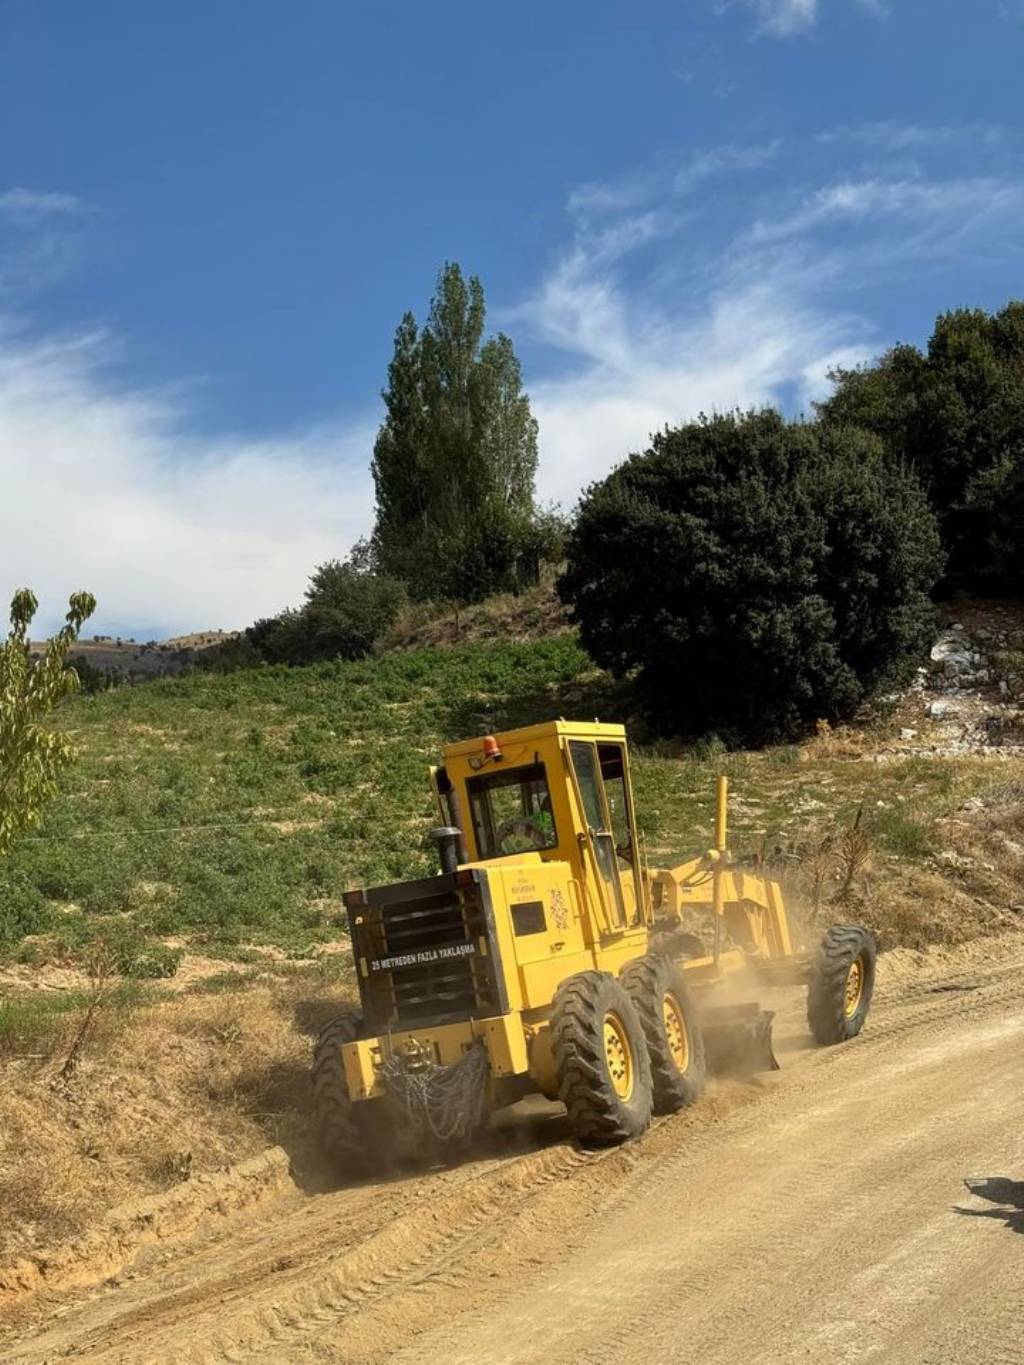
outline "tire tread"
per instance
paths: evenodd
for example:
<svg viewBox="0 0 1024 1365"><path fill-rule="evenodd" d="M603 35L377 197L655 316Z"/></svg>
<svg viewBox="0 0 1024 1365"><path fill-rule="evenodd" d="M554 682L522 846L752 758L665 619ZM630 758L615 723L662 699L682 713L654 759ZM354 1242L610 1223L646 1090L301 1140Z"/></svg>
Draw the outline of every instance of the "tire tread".
<svg viewBox="0 0 1024 1365"><path fill-rule="evenodd" d="M652 1105L651 1078L642 1029L628 994L610 974L586 970L567 979L556 991L551 1020L552 1045L561 1098L576 1136L589 1146L615 1146L635 1137L649 1125ZM627 1105L615 1093L606 1070L603 1052L603 1021L609 995L634 1044L634 1060L637 1072L633 1097Z"/></svg>

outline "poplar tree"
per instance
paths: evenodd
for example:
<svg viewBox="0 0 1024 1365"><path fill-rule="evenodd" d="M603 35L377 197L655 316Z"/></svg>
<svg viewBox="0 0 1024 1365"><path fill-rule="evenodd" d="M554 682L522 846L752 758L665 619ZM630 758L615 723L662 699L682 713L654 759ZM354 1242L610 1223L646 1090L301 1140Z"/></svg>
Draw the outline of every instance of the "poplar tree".
<svg viewBox="0 0 1024 1365"><path fill-rule="evenodd" d="M376 494L376 522L372 545L376 569L405 581L414 597L450 597L468 602L517 585L517 570L537 539L534 488L537 460L537 431L511 340L503 333L484 341L486 311L483 289L477 277L465 278L458 264L448 264L441 270L426 325L420 330L411 312L399 324L383 397L387 413L376 440L372 465Z"/></svg>

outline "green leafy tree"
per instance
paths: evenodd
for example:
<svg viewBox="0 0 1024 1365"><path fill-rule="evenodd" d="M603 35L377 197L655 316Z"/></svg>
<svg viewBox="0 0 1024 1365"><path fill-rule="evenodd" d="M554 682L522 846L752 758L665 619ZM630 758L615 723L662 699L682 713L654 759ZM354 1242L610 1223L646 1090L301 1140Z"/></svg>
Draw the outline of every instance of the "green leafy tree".
<svg viewBox="0 0 1024 1365"><path fill-rule="evenodd" d="M360 569L357 562L328 561L316 569L306 593L306 603L300 612L305 637L304 647L307 658L360 658L369 653L377 639L394 621L407 596L403 583L392 577Z"/></svg>
<svg viewBox="0 0 1024 1365"><path fill-rule="evenodd" d="M254 622L241 636L201 653L198 666L206 671L227 671L269 663L301 664L336 658L353 659L364 657L396 618L408 595L401 580L376 572L368 543L360 540L345 561L331 560L319 566L312 575L303 606Z"/></svg>
<svg viewBox="0 0 1024 1365"><path fill-rule="evenodd" d="M45 803L57 793L59 776L75 755L69 735L46 727L44 721L64 696L78 689L77 673L67 665L68 654L78 637L82 624L95 610L95 599L88 593L75 593L70 599L65 625L49 642L41 659L31 658L27 632L39 604L30 590L21 588L12 599L9 636L0 647L0 854L7 850L15 836L38 821Z"/></svg>
<svg viewBox="0 0 1024 1365"><path fill-rule="evenodd" d="M949 580L979 589L1016 592L1024 591L1024 302L1011 302L999 313L962 309L939 316L925 353L905 344L894 348L869 367L833 372L835 392L817 407L821 420L832 426L858 426L879 435L890 455L915 468L938 514L949 561Z"/></svg>
<svg viewBox="0 0 1024 1365"><path fill-rule="evenodd" d="M596 661L619 677L633 676L640 700L659 729L682 735L716 733L729 742L792 737L819 719L837 720L851 715L864 700L907 681L933 638L934 614L927 596L942 566L935 518L914 476L885 459L878 441L865 432L786 422L776 411L709 417L655 436L647 453L634 456L585 494L567 547L567 567L558 588L580 626L582 643Z"/></svg>
<svg viewBox="0 0 1024 1365"><path fill-rule="evenodd" d="M482 286L477 278L466 279L456 263L443 268L423 331L408 312L397 329L384 397L386 416L376 439L372 467L376 493L376 522L372 543L374 561L382 573L402 579L417 598L450 597L470 601L516 585L517 574L528 573L538 545L534 491L537 458L537 431L512 343L503 333L484 341L486 311Z"/></svg>

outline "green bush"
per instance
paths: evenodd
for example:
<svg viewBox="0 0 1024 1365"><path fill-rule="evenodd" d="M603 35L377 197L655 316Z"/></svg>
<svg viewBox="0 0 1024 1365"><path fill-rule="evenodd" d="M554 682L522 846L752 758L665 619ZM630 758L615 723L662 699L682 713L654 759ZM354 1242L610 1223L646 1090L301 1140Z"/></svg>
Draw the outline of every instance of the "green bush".
<svg viewBox="0 0 1024 1365"><path fill-rule="evenodd" d="M357 660L369 654L378 638L393 624L406 601L405 586L396 579L372 571L361 563L361 554L357 551L346 561L331 560L317 567L310 581L305 603L299 609L287 609L275 617L259 619L241 635L201 653L197 666L205 672L225 672L254 667L262 663L298 665L333 659Z"/></svg>
<svg viewBox="0 0 1024 1365"><path fill-rule="evenodd" d="M1024 302L1012 302L992 316L981 310L958 309L938 317L925 354L906 344L894 348L869 367L834 372L835 393L818 407L820 419L834 426L857 426L878 434L892 457L906 461L916 470L938 514L952 582L977 589L1016 593L1024 590L1024 348Z"/></svg>
<svg viewBox="0 0 1024 1365"><path fill-rule="evenodd" d="M116 672L98 667L83 655L72 655L68 661L68 667L73 668L78 678L79 690L88 695L106 691L118 684L119 676Z"/></svg>
<svg viewBox="0 0 1024 1365"><path fill-rule="evenodd" d="M707 418L654 436L650 451L632 457L583 497L558 589L580 625L582 642L596 661L620 677L635 674L638 695L655 724L666 733L718 735L731 742L794 736L820 719L848 718L864 700L907 681L931 640L935 621L927 595L942 565L935 519L915 478L884 459L878 441L866 433L787 422L774 411Z"/></svg>
<svg viewBox="0 0 1024 1365"><path fill-rule="evenodd" d="M381 574L361 571L350 562L328 561L315 571L306 594L306 606L299 612L304 653L302 662L312 662L319 659L358 659L369 653L374 643L394 621L406 598L404 586L396 579Z"/></svg>

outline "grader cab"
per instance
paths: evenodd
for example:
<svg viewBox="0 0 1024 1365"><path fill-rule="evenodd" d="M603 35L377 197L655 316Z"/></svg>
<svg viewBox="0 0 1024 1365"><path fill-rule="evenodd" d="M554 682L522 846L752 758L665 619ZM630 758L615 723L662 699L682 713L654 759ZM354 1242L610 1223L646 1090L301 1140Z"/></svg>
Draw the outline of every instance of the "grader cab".
<svg viewBox="0 0 1024 1365"><path fill-rule="evenodd" d="M435 877L345 893L361 1009L329 1023L317 1042L313 1071L321 1138L342 1173L356 1173L405 1140L418 1146L464 1142L485 1124L491 1111L535 1091L564 1104L575 1136L586 1145L613 1145L643 1133L654 1114L673 1112L701 1096L708 1067L774 1068L770 1014L757 1003L758 986L807 983L809 1027L819 1044L838 1043L859 1033L870 1005L876 952L868 932L854 925L831 928L817 953L795 952L780 886L754 866L741 866L729 856L724 777L718 782L714 846L671 869L650 869L638 836L625 731L621 725L557 721L449 745L431 776L441 821L434 833L442 869Z"/></svg>

